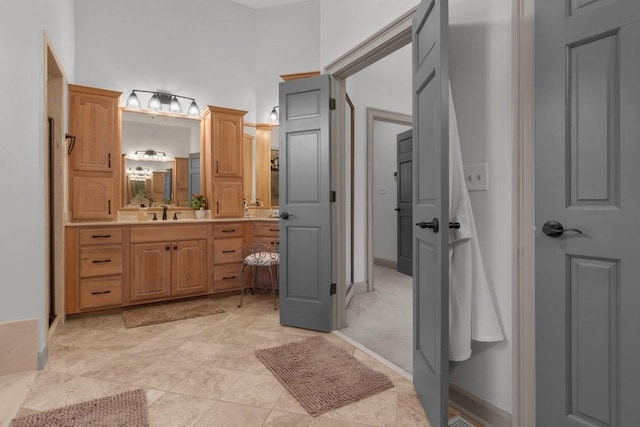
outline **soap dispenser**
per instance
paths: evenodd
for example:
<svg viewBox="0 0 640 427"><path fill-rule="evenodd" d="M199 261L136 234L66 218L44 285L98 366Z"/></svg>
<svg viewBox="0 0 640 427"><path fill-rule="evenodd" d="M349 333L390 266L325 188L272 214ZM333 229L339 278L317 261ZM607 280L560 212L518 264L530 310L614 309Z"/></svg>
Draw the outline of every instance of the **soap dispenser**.
<svg viewBox="0 0 640 427"><path fill-rule="evenodd" d="M148 219L148 208L144 205L146 204L141 204L138 213L138 221L147 221Z"/></svg>

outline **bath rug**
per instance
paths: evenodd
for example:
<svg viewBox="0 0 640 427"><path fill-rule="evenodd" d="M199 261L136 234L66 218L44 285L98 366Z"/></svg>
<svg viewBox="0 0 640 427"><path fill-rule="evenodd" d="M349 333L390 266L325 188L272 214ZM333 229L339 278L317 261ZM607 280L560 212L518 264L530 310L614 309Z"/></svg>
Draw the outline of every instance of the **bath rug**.
<svg viewBox="0 0 640 427"><path fill-rule="evenodd" d="M225 311L209 298L192 300L178 301L156 305L146 306L124 309L122 313L123 318L126 328L130 328L161 323L172 321L224 313Z"/></svg>
<svg viewBox="0 0 640 427"><path fill-rule="evenodd" d="M332 344L322 337L318 336L272 348L257 350L256 355L294 397L309 414L316 416L373 395L393 387L391 380L383 374L373 370L350 355L345 350Z"/></svg>
<svg viewBox="0 0 640 427"><path fill-rule="evenodd" d="M9 427L84 427L88 426L95 427L149 427L146 395L143 389L138 389L118 394L46 411L19 417L12 420Z"/></svg>

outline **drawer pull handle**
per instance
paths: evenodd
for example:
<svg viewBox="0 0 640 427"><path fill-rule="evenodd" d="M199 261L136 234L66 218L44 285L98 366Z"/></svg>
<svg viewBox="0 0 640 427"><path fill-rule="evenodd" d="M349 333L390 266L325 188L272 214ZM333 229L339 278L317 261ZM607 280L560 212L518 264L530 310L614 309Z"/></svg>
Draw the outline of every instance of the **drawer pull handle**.
<svg viewBox="0 0 640 427"><path fill-rule="evenodd" d="M90 294L95 295L107 294L111 293L111 290L107 290L105 291L94 291Z"/></svg>
<svg viewBox="0 0 640 427"><path fill-rule="evenodd" d="M223 251L221 252L225 254L228 253L234 253L237 251L235 250L225 250L227 251Z"/></svg>
<svg viewBox="0 0 640 427"><path fill-rule="evenodd" d="M235 274L234 276L229 276L223 277L223 280L231 280L236 278Z"/></svg>
<svg viewBox="0 0 640 427"><path fill-rule="evenodd" d="M109 234L105 234L107 235L93 235L90 237L95 238L109 238L112 236Z"/></svg>
<svg viewBox="0 0 640 427"><path fill-rule="evenodd" d="M226 229L221 231L224 233L228 233L237 231L234 229Z"/></svg>
<svg viewBox="0 0 640 427"><path fill-rule="evenodd" d="M111 262L111 259L106 259L102 260L94 260L91 262L95 264L100 263L107 263Z"/></svg>
<svg viewBox="0 0 640 427"><path fill-rule="evenodd" d="M280 230L278 229L268 229L273 232L277 232Z"/></svg>

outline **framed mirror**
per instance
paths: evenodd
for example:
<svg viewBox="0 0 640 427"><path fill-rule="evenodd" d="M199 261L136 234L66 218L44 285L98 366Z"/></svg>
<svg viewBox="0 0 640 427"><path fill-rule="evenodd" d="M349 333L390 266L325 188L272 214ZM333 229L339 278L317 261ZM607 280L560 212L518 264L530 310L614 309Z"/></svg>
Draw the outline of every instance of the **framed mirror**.
<svg viewBox="0 0 640 427"><path fill-rule="evenodd" d="M136 208L143 204L150 206L172 205L177 206L187 206L191 194L200 192L200 118L192 117L177 117L171 114L132 110L122 107L122 151L124 176L123 181L123 204L125 208Z"/></svg>

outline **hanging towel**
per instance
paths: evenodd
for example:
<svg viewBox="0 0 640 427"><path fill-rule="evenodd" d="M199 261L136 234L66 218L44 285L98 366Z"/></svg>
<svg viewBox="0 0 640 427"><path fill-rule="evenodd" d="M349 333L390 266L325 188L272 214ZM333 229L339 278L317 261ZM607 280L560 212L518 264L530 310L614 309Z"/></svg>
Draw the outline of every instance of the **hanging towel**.
<svg viewBox="0 0 640 427"><path fill-rule="evenodd" d="M456 116L451 89L449 85L449 171L450 221L461 223L460 229L450 229L449 242L450 289L449 306L449 343L450 361L462 361L471 357L471 340L487 342L496 342L504 339L490 291L483 264L479 247L472 209L465 181Z"/></svg>

